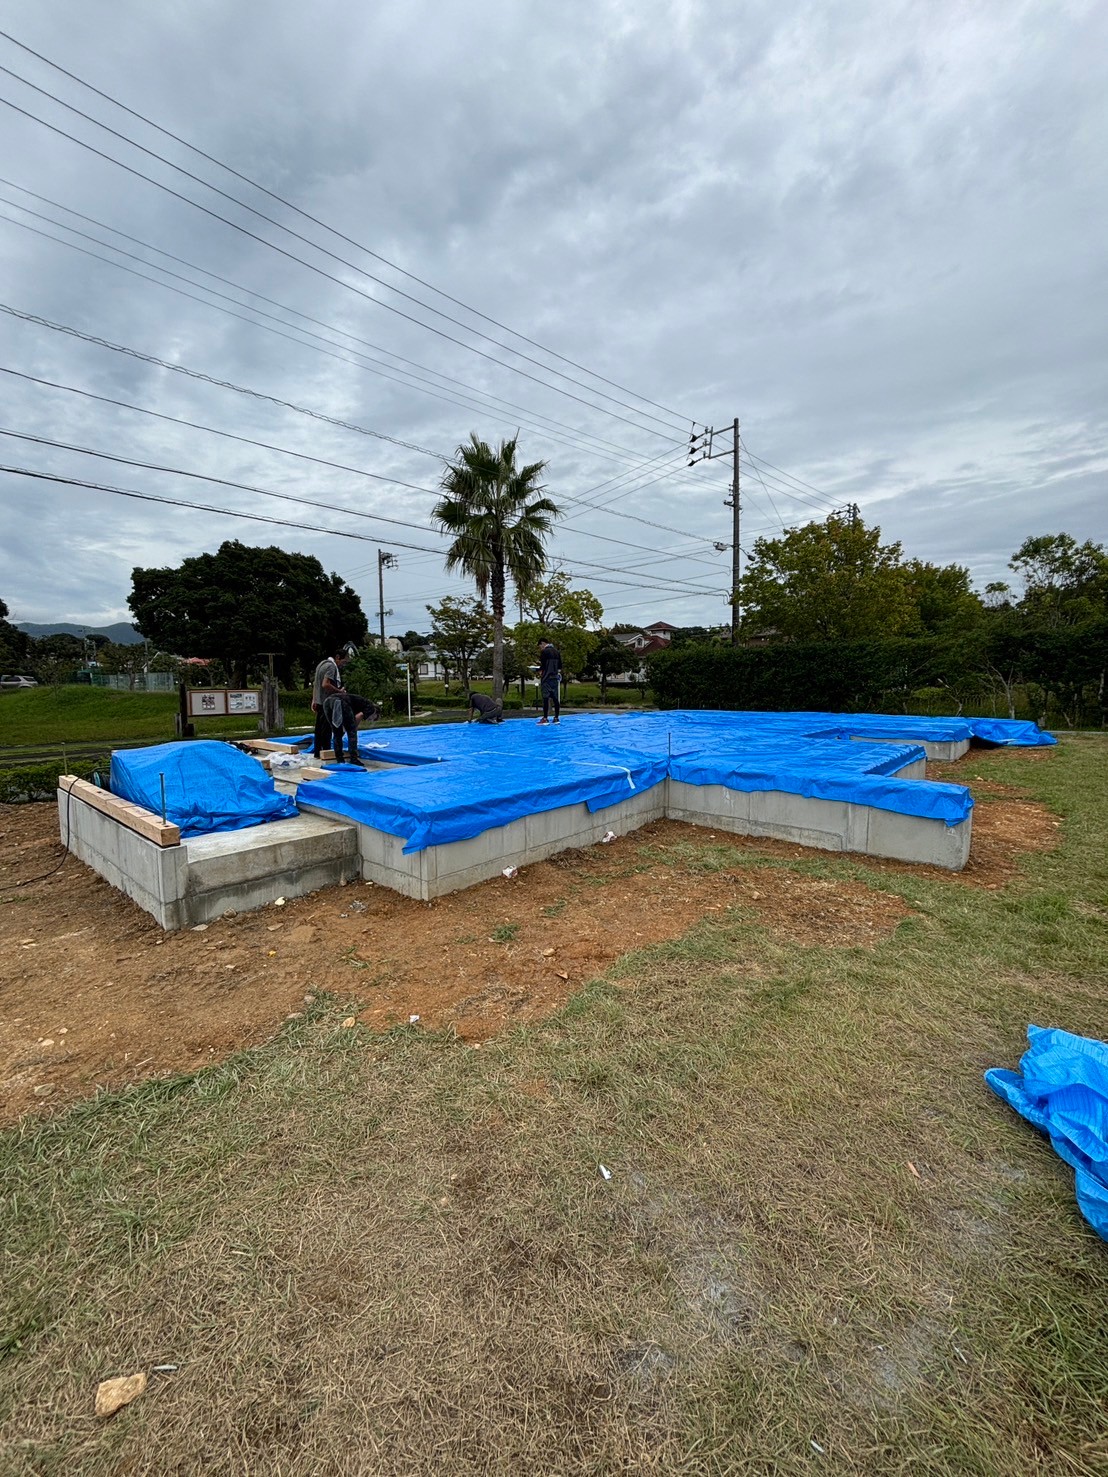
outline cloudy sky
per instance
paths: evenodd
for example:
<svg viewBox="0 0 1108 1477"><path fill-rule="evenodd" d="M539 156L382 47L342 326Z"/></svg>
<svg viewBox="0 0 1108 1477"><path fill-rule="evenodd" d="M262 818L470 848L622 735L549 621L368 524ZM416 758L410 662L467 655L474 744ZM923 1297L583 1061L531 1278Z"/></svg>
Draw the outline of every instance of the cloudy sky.
<svg viewBox="0 0 1108 1477"><path fill-rule="evenodd" d="M376 625L378 549L396 556L385 577L389 632L427 627L426 603L466 588L443 571L443 541L429 522L444 459L475 429L489 441L519 432L522 457L545 461L548 492L563 509L551 556L602 600L609 622L721 623L731 566L728 458L685 468L690 425L742 426L741 546L854 501L913 557L966 564L983 588L1027 535L1065 530L1080 538L1108 539L1108 242L1108 6L1088 0L745 0L478 0L294 3L289 0L0 0L0 513L0 595L16 620L103 623L126 618L132 567L172 564L233 538L310 553L353 584Z"/></svg>

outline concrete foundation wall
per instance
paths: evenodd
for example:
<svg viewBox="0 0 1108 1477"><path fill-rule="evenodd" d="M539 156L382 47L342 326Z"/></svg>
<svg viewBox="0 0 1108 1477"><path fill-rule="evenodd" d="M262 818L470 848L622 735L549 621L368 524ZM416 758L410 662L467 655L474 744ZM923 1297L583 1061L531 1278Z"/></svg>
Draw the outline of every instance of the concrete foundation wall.
<svg viewBox="0 0 1108 1477"><path fill-rule="evenodd" d="M743 792L716 785L698 786L668 779L667 816L744 835L772 837L815 848L891 858L961 870L968 859L973 816L950 828L943 821L911 816L840 801L815 799L778 792Z"/></svg>
<svg viewBox="0 0 1108 1477"><path fill-rule="evenodd" d="M229 911L250 911L282 897L300 896L326 886L357 879L360 872L357 831L353 823L329 817L299 816L248 829L189 839L173 847L160 847L78 798L58 790L59 832L73 854L151 914L167 932L210 921Z"/></svg>
<svg viewBox="0 0 1108 1477"><path fill-rule="evenodd" d="M58 789L59 835L77 857L154 917L165 930L173 930L186 926L188 921L182 902L185 891L188 858L183 846L160 847L73 795Z"/></svg>
<svg viewBox="0 0 1108 1477"><path fill-rule="evenodd" d="M665 816L743 835L771 837L814 848L911 861L959 871L967 862L971 837L971 818L956 826L841 801L813 799L777 791L745 792L718 785L696 786L670 779L592 814L583 802L531 815L471 837L404 856L404 840L302 802L302 815L249 829L190 839L174 847L160 847L74 796L58 791L60 830L74 854L171 930L210 921L228 911L250 911L282 897L293 897L360 877L425 902L570 849L596 845L609 830L620 836ZM905 778L916 778L921 760L900 771Z"/></svg>
<svg viewBox="0 0 1108 1477"><path fill-rule="evenodd" d="M596 845L609 830L621 835L665 816L665 781L647 791L591 814L584 802L524 817L470 838L403 855L404 840L364 825L357 826L363 877L414 898L426 901L494 877L509 867L520 867L538 862L568 849Z"/></svg>

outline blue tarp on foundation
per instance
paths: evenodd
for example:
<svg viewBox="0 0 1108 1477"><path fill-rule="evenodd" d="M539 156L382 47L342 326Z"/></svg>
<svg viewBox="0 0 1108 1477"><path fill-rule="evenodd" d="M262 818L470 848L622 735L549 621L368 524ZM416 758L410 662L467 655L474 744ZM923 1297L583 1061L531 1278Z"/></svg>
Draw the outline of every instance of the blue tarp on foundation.
<svg viewBox="0 0 1108 1477"><path fill-rule="evenodd" d="M992 743L1054 743L1053 738L1029 724L1001 720L853 714L680 711L566 716L558 725L511 719L497 725L449 723L394 729L366 729L361 736L361 757L401 767L368 771L337 767L301 792L306 803L404 838L406 852L474 836L526 815L581 802L596 811L655 785L667 776L697 785L717 784L744 791L774 791L853 803L957 825L968 817L973 803L965 787L897 777L907 766L924 758L923 742L964 742L977 737ZM227 819L234 809L222 778L214 830L258 823L257 818ZM188 821L199 829L208 795L196 784L185 787L193 806ZM210 744L166 745L142 754L228 749ZM147 782L141 802L157 810L157 795ZM238 756L263 786L269 785L254 761ZM150 764L155 788L160 760Z"/></svg>
<svg viewBox="0 0 1108 1477"><path fill-rule="evenodd" d="M204 740L178 742L112 753L110 773L110 791L159 815L163 814L162 783L164 778L164 818L180 828L182 838L246 828L299 814L291 797L278 793L269 774L253 759L228 744Z"/></svg>

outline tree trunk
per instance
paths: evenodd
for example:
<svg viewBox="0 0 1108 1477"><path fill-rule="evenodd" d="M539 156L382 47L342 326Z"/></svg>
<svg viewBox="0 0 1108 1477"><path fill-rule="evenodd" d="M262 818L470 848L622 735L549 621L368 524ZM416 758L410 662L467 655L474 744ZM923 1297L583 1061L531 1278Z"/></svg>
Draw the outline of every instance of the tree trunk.
<svg viewBox="0 0 1108 1477"><path fill-rule="evenodd" d="M492 695L494 699L502 698L504 692L503 659L505 597L505 574L502 564L493 568L490 584L491 604L494 624L492 666Z"/></svg>

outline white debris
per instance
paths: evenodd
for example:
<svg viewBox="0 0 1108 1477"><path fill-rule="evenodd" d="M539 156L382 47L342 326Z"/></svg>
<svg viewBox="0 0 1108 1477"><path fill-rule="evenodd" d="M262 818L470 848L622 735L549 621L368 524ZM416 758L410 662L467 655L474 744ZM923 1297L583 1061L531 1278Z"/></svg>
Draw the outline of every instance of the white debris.
<svg viewBox="0 0 1108 1477"><path fill-rule="evenodd" d="M602 1163L598 1163L598 1170L603 1180L610 1181L612 1177L612 1172Z"/></svg>

